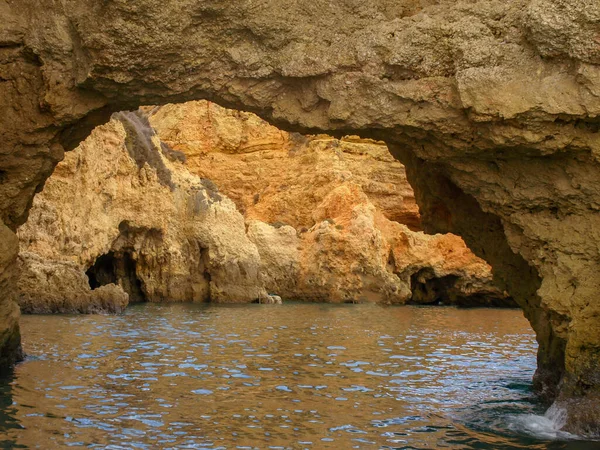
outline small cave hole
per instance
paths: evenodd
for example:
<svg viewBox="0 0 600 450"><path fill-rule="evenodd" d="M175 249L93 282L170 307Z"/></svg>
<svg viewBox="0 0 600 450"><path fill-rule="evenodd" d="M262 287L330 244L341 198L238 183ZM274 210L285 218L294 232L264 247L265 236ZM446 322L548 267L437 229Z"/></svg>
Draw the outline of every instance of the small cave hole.
<svg viewBox="0 0 600 450"><path fill-rule="evenodd" d="M459 277L452 275L437 277L430 269L422 269L411 276L411 284L412 296L409 303L415 304L432 305L447 304L456 303L451 294Z"/></svg>
<svg viewBox="0 0 600 450"><path fill-rule="evenodd" d="M86 272L89 282L90 288L93 290L108 284L119 284L129 295L130 303L147 301L142 282L137 276L136 263L129 252L116 253L112 251L97 258L95 262Z"/></svg>

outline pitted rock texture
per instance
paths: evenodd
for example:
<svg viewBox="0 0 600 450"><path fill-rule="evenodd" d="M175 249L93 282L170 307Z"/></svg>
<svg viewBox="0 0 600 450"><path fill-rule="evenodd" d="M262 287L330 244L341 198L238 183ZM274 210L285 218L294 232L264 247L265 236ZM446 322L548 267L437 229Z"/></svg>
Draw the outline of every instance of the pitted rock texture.
<svg viewBox="0 0 600 450"><path fill-rule="evenodd" d="M252 114L226 109L206 101L146 108L151 123L163 143L176 152L185 155L185 165L189 170L214 183L222 193L235 201L247 220L249 237L256 244L261 257L261 272L267 290L288 299L330 302L362 302L477 305L514 306L512 299L493 285L489 266L470 252L460 238L449 235L432 237L392 223L389 218L415 229L420 227L419 213L402 164L393 159L384 143L350 137L338 140L325 135L307 136L281 131Z"/></svg>
<svg viewBox="0 0 600 450"><path fill-rule="evenodd" d="M83 269L79 264L69 261L54 260L48 261L31 252L24 252L19 255L19 273L18 287L19 293L18 302L22 313L46 314L51 313L122 313L129 302L129 296L121 286L113 283L100 286L92 291Z"/></svg>
<svg viewBox="0 0 600 450"><path fill-rule="evenodd" d="M593 0L477 0L336 2L299 0L252 2L133 0L1 0L0 9L3 25L0 35L0 128L4 140L0 153L0 218L11 231L26 221L33 194L40 189L65 149L74 148L97 124L107 121L111 112L153 104L208 98L239 109L251 110L281 127L294 131L322 131L384 140L407 168L427 232L453 232L463 237L471 249L493 266L496 279L519 302L537 334L539 345L537 385L551 399L558 398L569 410L567 429L583 432L599 431L600 417L600 291L598 232L600 228L600 174L598 159L600 140L600 83L598 51L600 3ZM2 329L17 330L7 301L1 315L8 318ZM16 248L3 259L2 274L15 264ZM5 284L0 298L11 298L13 288Z"/></svg>
<svg viewBox="0 0 600 450"><path fill-rule="evenodd" d="M259 275L258 251L245 234L244 219L230 200L206 188L200 179L180 166L175 170L170 169L171 162L161 153L159 142L140 113L120 113L109 123L97 128L81 146L66 155L46 184L44 191L35 198L29 221L19 229L21 272L19 280L19 302L24 312L120 312L131 301L192 301L237 302L252 301L266 296Z"/></svg>
<svg viewBox="0 0 600 450"><path fill-rule="evenodd" d="M5 225L0 222L0 372L4 371L22 358L22 354L18 322L20 315L19 308L15 302L16 296L15 287L15 283L17 276L17 270L16 257L19 247L19 243L16 235L9 230Z"/></svg>
<svg viewBox="0 0 600 450"><path fill-rule="evenodd" d="M419 224L418 211L402 165L393 159L384 144L355 138L339 141L326 136L308 137L281 132L252 114L229 110L204 101L115 114L109 124L99 127L78 149L68 154L35 200L27 223L19 229L22 250L20 255L19 304L25 313L72 312L121 312L129 301L269 301L262 287L287 299L329 302L367 302L513 306L512 299L493 285L489 266L470 252L460 238L451 235L431 237L391 221L384 215L402 218L415 227ZM243 226L224 213L229 193L235 195L248 221L247 238ZM256 285L243 293L239 285L240 273L249 275ZM235 264L216 264L218 255L244 266L235 271ZM93 163L107 156L108 164ZM201 192L191 191L192 185L200 186ZM383 206L377 209L371 199Z"/></svg>
<svg viewBox="0 0 600 450"><path fill-rule="evenodd" d="M370 201L390 219L403 223L414 229L420 229L420 218L413 191L406 178L404 167L392 157L384 143L349 137L338 140L326 135L308 136L281 131L252 114L223 108L211 102L202 101L159 107L151 110L149 120L162 140L172 148L185 154L187 167L195 174L212 180L238 207L248 220L255 219L270 223L284 223L299 230L313 225L312 212L332 189L348 180L359 185L368 196Z"/></svg>

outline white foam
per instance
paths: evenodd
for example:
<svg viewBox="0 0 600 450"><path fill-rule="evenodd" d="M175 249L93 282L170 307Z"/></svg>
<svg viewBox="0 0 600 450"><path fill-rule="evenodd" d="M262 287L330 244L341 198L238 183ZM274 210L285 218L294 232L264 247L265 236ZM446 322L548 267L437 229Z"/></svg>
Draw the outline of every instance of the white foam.
<svg viewBox="0 0 600 450"><path fill-rule="evenodd" d="M575 435L561 430L565 426L567 418L567 413L566 409L561 407L554 403L543 415L528 414L511 416L510 421L509 428L515 431L532 435L536 438L554 440L565 440L580 439Z"/></svg>

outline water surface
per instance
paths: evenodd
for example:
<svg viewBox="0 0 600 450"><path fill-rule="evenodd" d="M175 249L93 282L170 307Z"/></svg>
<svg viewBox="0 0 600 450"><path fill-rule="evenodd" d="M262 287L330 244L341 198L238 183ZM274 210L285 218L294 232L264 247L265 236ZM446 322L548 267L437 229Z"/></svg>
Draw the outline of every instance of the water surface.
<svg viewBox="0 0 600 450"><path fill-rule="evenodd" d="M27 360L17 367L10 381L0 386L0 445L4 448L54 448L77 447L121 449L271 448L275 449L480 448L598 448L592 443L577 442L539 421L544 409L537 404L530 388L535 365L536 345L532 331L519 310L471 309L298 304L225 306L145 304L129 308L123 316L23 316L21 323Z"/></svg>

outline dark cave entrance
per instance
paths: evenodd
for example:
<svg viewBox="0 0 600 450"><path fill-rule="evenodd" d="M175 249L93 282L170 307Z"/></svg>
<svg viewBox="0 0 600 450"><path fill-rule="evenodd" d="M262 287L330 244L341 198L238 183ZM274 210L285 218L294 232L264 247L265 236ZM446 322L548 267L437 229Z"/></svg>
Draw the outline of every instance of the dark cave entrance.
<svg viewBox="0 0 600 450"><path fill-rule="evenodd" d="M461 278L456 275L437 276L431 268L425 268L411 275L410 282L412 297L407 303L409 304L428 305L452 305L462 307L510 307L514 308L519 306L511 297L503 296L501 292L490 290L486 291L480 287L474 289L469 294L469 286L461 286Z"/></svg>
<svg viewBox="0 0 600 450"><path fill-rule="evenodd" d="M130 303L147 301L142 282L137 275L137 266L135 261L129 252L122 252L116 253L112 251L97 258L95 262L86 272L89 282L90 288L93 290L101 286L109 284L120 284L124 291L128 293Z"/></svg>
<svg viewBox="0 0 600 450"><path fill-rule="evenodd" d="M456 298L452 298L451 292L459 278L458 276L450 275L438 277L429 269L422 269L412 275L410 282L412 292L412 296L409 303L429 305L450 304L456 304Z"/></svg>

